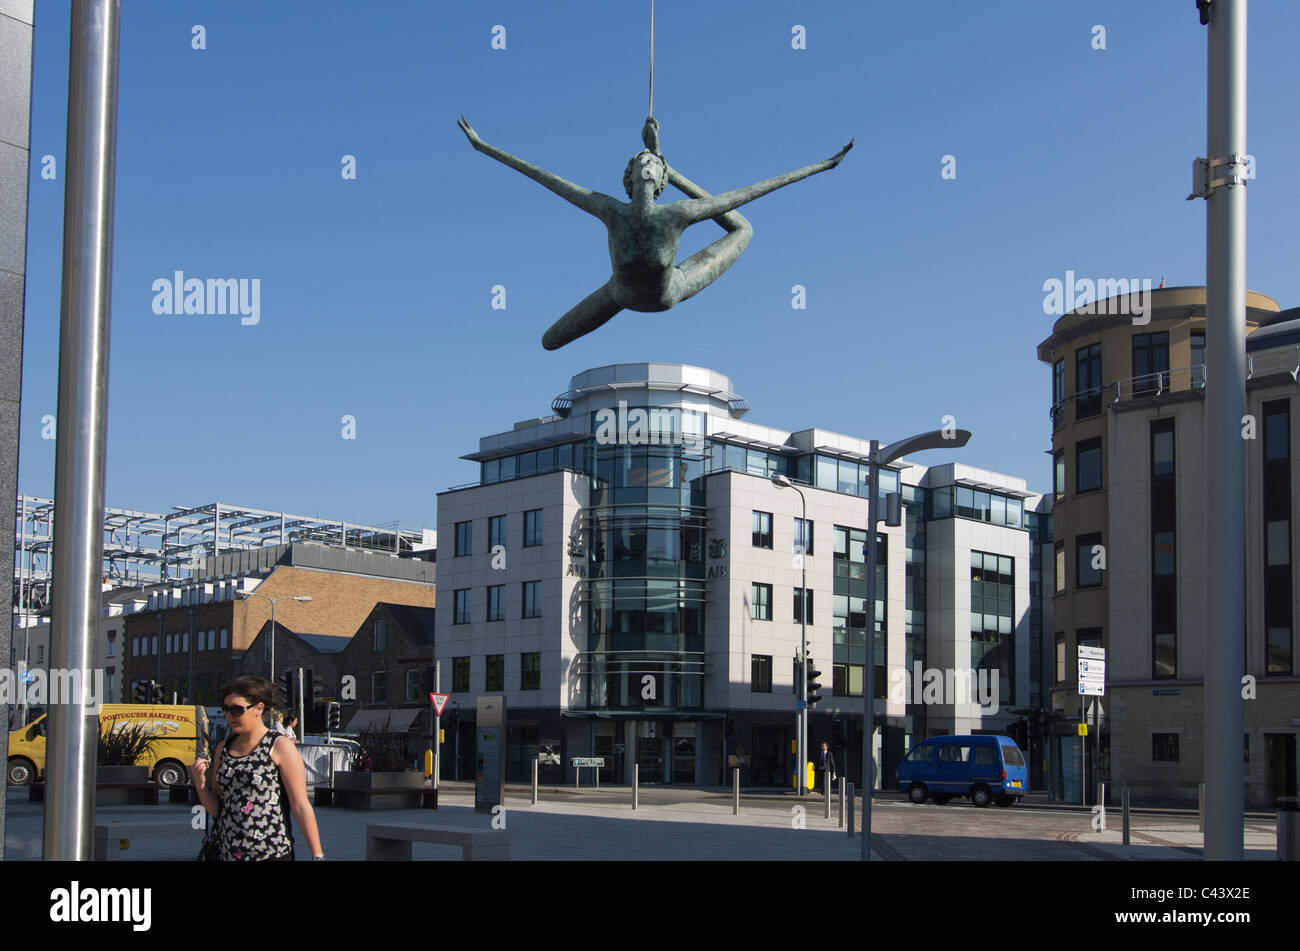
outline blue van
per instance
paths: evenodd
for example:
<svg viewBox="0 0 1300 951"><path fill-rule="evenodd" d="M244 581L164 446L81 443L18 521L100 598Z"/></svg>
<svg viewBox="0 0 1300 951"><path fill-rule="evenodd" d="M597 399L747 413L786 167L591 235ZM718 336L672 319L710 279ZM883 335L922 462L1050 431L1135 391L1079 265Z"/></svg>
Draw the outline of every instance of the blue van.
<svg viewBox="0 0 1300 951"><path fill-rule="evenodd" d="M1010 737L1002 735L954 735L930 738L914 745L896 770L895 777L898 788L907 793L911 803L922 804L929 798L941 805L958 796L967 796L976 807L987 807L990 801L1001 807L1010 806L1026 793L1028 783L1027 768L1021 752Z"/></svg>

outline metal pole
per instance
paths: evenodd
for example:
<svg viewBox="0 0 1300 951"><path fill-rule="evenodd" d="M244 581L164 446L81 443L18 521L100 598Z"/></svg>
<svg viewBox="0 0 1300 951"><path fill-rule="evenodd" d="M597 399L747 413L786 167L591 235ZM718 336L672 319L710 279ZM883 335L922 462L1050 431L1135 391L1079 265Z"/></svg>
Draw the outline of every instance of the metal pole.
<svg viewBox="0 0 1300 951"><path fill-rule="evenodd" d="M740 770L738 767L733 769L733 815L738 815L740 810Z"/></svg>
<svg viewBox="0 0 1300 951"><path fill-rule="evenodd" d="M63 419L63 438L56 440L55 493L57 543L54 552L54 576L59 579L53 603L50 668L79 671L85 678L94 666L94 639L100 614L106 438L120 8L119 0L74 0L71 14L64 234L57 417ZM97 715L86 711L83 695L50 704L43 848L44 860L88 860L92 859Z"/></svg>
<svg viewBox="0 0 1300 951"><path fill-rule="evenodd" d="M304 669L300 667L297 668L298 716L299 725L298 728L300 736L305 736L305 696Z"/></svg>
<svg viewBox="0 0 1300 951"><path fill-rule="evenodd" d="M1198 784L1198 831L1204 835L1206 828L1206 783L1203 782Z"/></svg>
<svg viewBox="0 0 1300 951"><path fill-rule="evenodd" d="M639 807L639 763L633 763L633 792L632 807L635 812Z"/></svg>
<svg viewBox="0 0 1300 951"><path fill-rule="evenodd" d="M863 789L863 811L861 861L870 861L871 815L871 800L874 787L874 661L876 609L875 580L877 559L876 542L876 527L878 519L878 462L879 442L874 439L870 441L868 519L866 546L867 554L867 579L866 590L867 612L867 649L864 673Z"/></svg>
<svg viewBox="0 0 1300 951"><path fill-rule="evenodd" d="M1081 748L1081 805L1087 806L1087 736L1079 737ZM1086 714L1084 706L1084 696L1080 695L1080 721L1086 729Z"/></svg>
<svg viewBox="0 0 1300 951"><path fill-rule="evenodd" d="M805 792L804 777L806 773L808 746L807 668L808 656L808 645L806 629L807 607L806 560L808 528L806 514L806 499L804 493L798 487L791 485L798 493L801 500L802 515L801 520L801 594L800 598L801 650L803 661L800 672L802 706L798 712L797 721L798 734L797 775L798 796L803 796Z"/></svg>
<svg viewBox="0 0 1300 951"><path fill-rule="evenodd" d="M829 770L823 770L823 791L825 803L824 805L825 811L824 818L830 821L832 808L831 799L831 778Z"/></svg>
<svg viewBox="0 0 1300 951"><path fill-rule="evenodd" d="M1244 714L1239 680L1245 668L1243 626L1245 615L1245 445L1240 427L1245 413L1246 211L1247 190L1244 184L1216 188L1207 199L1206 256L1206 364L1211 376L1205 390L1205 498L1217 500L1205 510L1205 603L1204 770L1207 800L1203 857L1207 861L1241 861L1244 856L1244 767L1241 747ZM1209 159L1246 154L1247 0L1215 0L1209 11L1207 71L1208 90L1207 145ZM1209 178L1227 177L1240 169L1235 163L1213 169Z"/></svg>
<svg viewBox="0 0 1300 951"><path fill-rule="evenodd" d="M1130 834L1131 828L1130 823L1131 819L1130 814L1130 790L1126 788L1122 790L1123 836L1123 844L1126 846L1130 845Z"/></svg>
<svg viewBox="0 0 1300 951"><path fill-rule="evenodd" d="M846 824L846 777L839 777L838 799L839 803L839 827L844 828Z"/></svg>
<svg viewBox="0 0 1300 951"><path fill-rule="evenodd" d="M539 763L537 758L533 758L531 765L531 778L532 782L531 801L531 805L537 805L538 801Z"/></svg>
<svg viewBox="0 0 1300 951"><path fill-rule="evenodd" d="M855 833L855 808L854 804L855 794L855 784L850 781L847 785L847 806L846 810L847 816L847 834L851 839Z"/></svg>
<svg viewBox="0 0 1300 951"><path fill-rule="evenodd" d="M190 620L190 629L188 639L188 670L187 697L187 703L191 701L194 697L193 680L194 642L195 635L194 626L194 612L192 608L189 612ZM218 699L223 702L223 697Z"/></svg>
<svg viewBox="0 0 1300 951"><path fill-rule="evenodd" d="M441 743L441 715L435 707L434 714L434 758L433 789L439 788ZM435 660L434 666L435 670L434 681L435 693L441 694L440 683L440 660ZM533 804L536 804L536 759L534 759L534 795Z"/></svg>
<svg viewBox="0 0 1300 951"><path fill-rule="evenodd" d="M271 608L270 650L270 670L269 679L273 685L275 681L275 599L265 598L270 602Z"/></svg>

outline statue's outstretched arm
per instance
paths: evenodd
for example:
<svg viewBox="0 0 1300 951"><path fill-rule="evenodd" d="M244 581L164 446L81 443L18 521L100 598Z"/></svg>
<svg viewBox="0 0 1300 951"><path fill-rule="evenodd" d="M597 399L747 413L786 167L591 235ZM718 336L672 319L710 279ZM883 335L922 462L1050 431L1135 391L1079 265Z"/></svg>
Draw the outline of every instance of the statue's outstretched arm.
<svg viewBox="0 0 1300 951"><path fill-rule="evenodd" d="M747 186L718 194L708 198L687 200L676 203L689 225L722 215L777 189L815 174L836 167L853 145L852 141L833 157L824 161Z"/></svg>
<svg viewBox="0 0 1300 951"><path fill-rule="evenodd" d="M611 196L582 187L548 171L533 165L483 141L462 115L457 122L474 149L522 173L576 206L605 222L619 202Z"/></svg>

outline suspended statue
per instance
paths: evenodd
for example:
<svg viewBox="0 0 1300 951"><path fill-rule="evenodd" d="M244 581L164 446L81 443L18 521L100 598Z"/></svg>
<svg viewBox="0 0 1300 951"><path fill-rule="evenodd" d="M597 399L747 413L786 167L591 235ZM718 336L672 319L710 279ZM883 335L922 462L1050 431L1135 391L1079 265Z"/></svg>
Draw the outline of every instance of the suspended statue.
<svg viewBox="0 0 1300 951"><path fill-rule="evenodd" d="M853 144L853 140L830 159L738 189L713 196L668 166L659 148L657 119L648 116L641 134L646 148L629 161L622 180L630 202L579 186L484 142L462 115L458 123L475 149L524 174L606 224L613 273L611 279L556 321L541 339L545 350L555 350L598 328L623 309L644 312L662 312L691 297L713 282L737 260L753 236L752 225L734 209L781 187L837 166ZM681 235L687 227L711 218L728 233L679 264L674 264ZM670 182L690 198L660 205L654 202Z"/></svg>

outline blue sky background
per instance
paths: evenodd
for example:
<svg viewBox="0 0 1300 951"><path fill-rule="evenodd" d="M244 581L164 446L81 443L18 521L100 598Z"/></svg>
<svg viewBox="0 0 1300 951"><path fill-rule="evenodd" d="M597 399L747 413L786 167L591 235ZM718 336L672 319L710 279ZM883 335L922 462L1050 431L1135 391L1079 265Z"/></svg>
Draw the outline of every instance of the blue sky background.
<svg viewBox="0 0 1300 951"><path fill-rule="evenodd" d="M621 177L646 113L649 2L455 3L126 2L122 30L110 388L108 504L151 511L215 500L365 522L434 527L437 491L477 479L477 467L457 458L522 418L545 415L574 372L614 362L674 361L727 373L758 423L795 430L812 426L885 441L938 427L946 413L976 434L959 459L1050 486L1049 370L1034 357L1053 320L1042 312L1043 281L1066 276L1167 278L1167 285L1204 283L1204 202L1187 202L1192 157L1205 154L1205 34L1190 0L852 3L846 0L657 2L655 110L667 160L710 191L724 191L829 157L855 135L858 143L841 166L746 206L756 236L738 263L699 296L661 315L626 313L556 353L540 349L542 331L610 276L603 226L539 186L471 149L454 122L462 111L485 140L577 182L622 198ZM69 3L37 3L20 491L51 494L55 443L41 438L41 418L56 408ZM1249 149L1258 162L1248 209L1248 285L1288 306L1300 305L1295 51L1300 3L1256 0L1250 15ZM155 316L151 283L180 269L189 277L261 278L261 324L242 327L237 317ZM682 257L722 234L708 222L686 233ZM41 155L57 156L59 180L41 180ZM357 181L341 179L342 155L357 156ZM207 50L191 49L191 25L205 25ZM807 287L807 310L791 309L793 284ZM957 180L940 178L943 155L956 156ZM494 284L506 286L507 309L490 308ZM807 50L791 49L793 25L806 27ZM506 50L491 49L493 25L506 26ZM341 439L343 415L356 417L357 439ZM1091 49L1093 25L1106 27L1106 50Z"/></svg>

